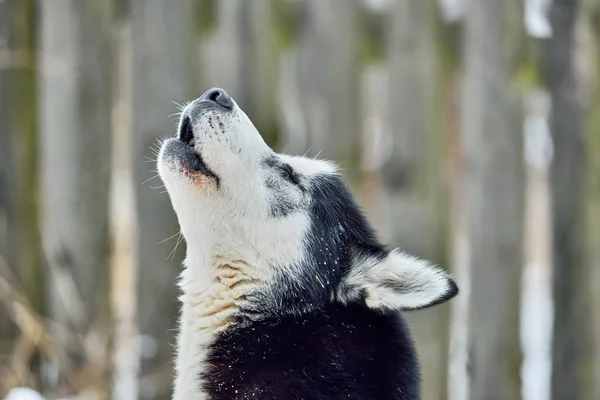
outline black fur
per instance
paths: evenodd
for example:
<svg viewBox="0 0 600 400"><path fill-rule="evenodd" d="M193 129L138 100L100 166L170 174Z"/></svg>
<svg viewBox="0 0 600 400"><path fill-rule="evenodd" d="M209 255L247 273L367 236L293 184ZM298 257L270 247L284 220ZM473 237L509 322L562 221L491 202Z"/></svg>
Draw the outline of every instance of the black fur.
<svg viewBox="0 0 600 400"><path fill-rule="evenodd" d="M292 269L300 274L290 276L287 269L277 266L281 272L274 283L248 298L247 305L243 308L237 325L219 336L210 348L203 377L211 399L302 399L307 400L336 399L410 400L419 398L420 376L415 350L406 326L399 312L377 312L367 308L363 298L356 298L354 303L345 304L337 298L337 290L357 255L384 258L389 252L379 243L373 231L345 185L338 176L320 175L305 183L310 194L309 214L312 220L304 245L308 256L301 265Z"/></svg>
<svg viewBox="0 0 600 400"><path fill-rule="evenodd" d="M361 305L332 305L327 309L302 315L264 320L250 325L233 329L220 336L212 346L206 364L210 366L205 372L206 389L211 399L218 400L256 399L325 400L347 399L354 400L411 400L419 398L419 377L417 361L413 345L404 322L398 313L379 314Z"/></svg>
<svg viewBox="0 0 600 400"><path fill-rule="evenodd" d="M269 176L265 181L265 185L271 190L270 215L275 218L285 217L294 212L299 211L302 205L292 200L289 195L290 185L293 186L293 190L298 190L305 195L306 189L302 182L300 176L290 165L282 162L278 157L275 156L264 159L263 164L269 172Z"/></svg>
<svg viewBox="0 0 600 400"><path fill-rule="evenodd" d="M313 310L321 310L329 306L336 298L339 285L348 272L353 259L359 254L380 258L387 256L388 252L378 241L371 227L346 186L338 176L324 174L312 178L308 185L311 200L308 212L311 218L311 225L304 242L306 257L302 265L291 268L301 273L290 276L286 268L275 266L276 270L280 272L271 286L249 298L250 309L243 310L248 315L252 315L256 318L304 313Z"/></svg>
<svg viewBox="0 0 600 400"><path fill-rule="evenodd" d="M182 133L182 139L170 139L165 142L163 151L166 157L175 157L182 161L182 169L188 169L192 171L200 171L205 177L214 180L218 189L220 186L220 177L207 166L201 154L192 147L189 146L190 138ZM187 144L184 139L188 140Z"/></svg>
<svg viewBox="0 0 600 400"><path fill-rule="evenodd" d="M382 307L402 307L403 303L417 306L439 294L443 297L424 307L442 302L456 294L457 288L451 280L446 287L441 279L433 281L430 296L399 303L388 302L394 295L429 291L427 283L419 282L419 270L414 275L414 283L401 274L406 271L409 275L421 264L402 264L406 259L393 254L381 244L341 178L334 173L326 172L317 175L303 174L284 161L286 159L266 150L260 175L267 190L270 218L276 219L294 216L309 216L310 222L302 242L302 258L293 265L270 265L268 279L248 286L243 296L237 292L235 321L217 334L206 348L196 350L203 355L200 371L203 392L212 400L268 399L293 400L416 400L420 398L420 371L414 345L401 313ZM194 147L193 119L208 118L209 134L219 140L230 141L218 113L230 113L235 105L223 89L212 89L185 109L178 138L165 142L162 157L178 157L184 170L200 171L219 185L220 177L210 170ZM399 258L398 271L392 269L388 277L373 276L382 269L370 269L381 261L393 263ZM424 275L435 280L436 270ZM404 283L393 280L397 271ZM284 222L294 223L298 219L291 218ZM448 286L449 293L440 294ZM239 115L232 118L241 123Z"/></svg>

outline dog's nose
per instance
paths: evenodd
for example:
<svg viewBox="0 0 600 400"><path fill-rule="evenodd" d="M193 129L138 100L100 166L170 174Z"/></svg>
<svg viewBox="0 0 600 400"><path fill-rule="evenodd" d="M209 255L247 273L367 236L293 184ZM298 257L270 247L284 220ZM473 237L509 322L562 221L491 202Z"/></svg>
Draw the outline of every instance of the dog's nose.
<svg viewBox="0 0 600 400"><path fill-rule="evenodd" d="M229 110L232 110L234 104L232 99L226 91L220 88L214 88L209 90L200 97L200 101L210 101L215 103Z"/></svg>

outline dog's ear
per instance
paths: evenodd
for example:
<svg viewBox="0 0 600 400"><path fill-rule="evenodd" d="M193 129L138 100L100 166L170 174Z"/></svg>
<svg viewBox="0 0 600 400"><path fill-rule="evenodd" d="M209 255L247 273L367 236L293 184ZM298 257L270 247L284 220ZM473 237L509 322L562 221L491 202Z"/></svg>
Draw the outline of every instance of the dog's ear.
<svg viewBox="0 0 600 400"><path fill-rule="evenodd" d="M458 294L458 289L455 283L446 272L428 261L409 255L398 250L384 253L366 255L360 252L353 257L353 262L350 270L340 286L339 296L342 301L363 299L368 307L376 309L414 310L432 306L446 301Z"/></svg>

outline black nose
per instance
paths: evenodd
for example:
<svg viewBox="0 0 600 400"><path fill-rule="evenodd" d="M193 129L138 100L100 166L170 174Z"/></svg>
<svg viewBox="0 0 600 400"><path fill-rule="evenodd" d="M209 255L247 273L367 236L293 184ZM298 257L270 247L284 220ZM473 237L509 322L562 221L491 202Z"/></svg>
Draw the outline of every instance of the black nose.
<svg viewBox="0 0 600 400"><path fill-rule="evenodd" d="M200 101L210 101L215 103L229 110L232 110L234 104L232 99L226 91L220 88L214 88L209 90L200 97Z"/></svg>

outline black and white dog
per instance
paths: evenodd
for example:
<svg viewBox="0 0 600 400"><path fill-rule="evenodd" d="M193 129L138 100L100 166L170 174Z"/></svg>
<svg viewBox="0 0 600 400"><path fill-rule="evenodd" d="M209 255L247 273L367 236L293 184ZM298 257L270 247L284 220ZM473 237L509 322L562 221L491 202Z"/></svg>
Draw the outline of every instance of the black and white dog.
<svg viewBox="0 0 600 400"><path fill-rule="evenodd" d="M212 89L186 107L181 116L178 136L163 143L158 160L158 168L169 194L187 244L187 254L180 280L182 309L176 363L175 400L212 399L374 399L419 399L420 379L417 356L406 325L398 311L425 308L445 301L457 294L457 287L445 272L425 261L396 250L389 250L380 243L331 162L278 154L267 146L249 119L223 89Z"/></svg>

